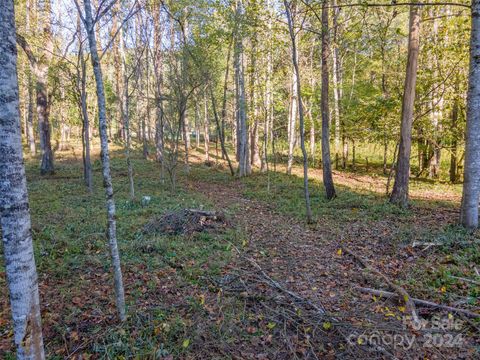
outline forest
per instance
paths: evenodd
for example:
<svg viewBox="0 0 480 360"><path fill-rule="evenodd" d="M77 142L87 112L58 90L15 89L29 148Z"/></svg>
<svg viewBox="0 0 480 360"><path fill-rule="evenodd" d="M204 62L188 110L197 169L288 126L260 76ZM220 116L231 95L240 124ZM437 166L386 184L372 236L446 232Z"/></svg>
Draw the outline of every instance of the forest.
<svg viewBox="0 0 480 360"><path fill-rule="evenodd" d="M0 0L0 327L0 359L166 359L480 359L480 0Z"/></svg>

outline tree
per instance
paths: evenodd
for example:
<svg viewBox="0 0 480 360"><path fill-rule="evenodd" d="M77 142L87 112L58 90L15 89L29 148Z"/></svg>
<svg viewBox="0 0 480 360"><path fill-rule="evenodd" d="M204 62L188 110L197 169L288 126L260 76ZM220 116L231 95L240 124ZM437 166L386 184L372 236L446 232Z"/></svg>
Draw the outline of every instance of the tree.
<svg viewBox="0 0 480 360"><path fill-rule="evenodd" d="M0 151L2 155L0 159L0 221L5 260L7 282L9 290L14 332L14 337L17 353L17 359L44 359L43 343L37 275L32 240L29 206L25 172L23 161L20 122L17 73L17 54L15 41L14 4L12 0L0 0L0 63L2 67L0 74Z"/></svg>
<svg viewBox="0 0 480 360"><path fill-rule="evenodd" d="M480 108L479 110L480 102L480 0L473 0L471 7L471 28L470 51L470 67L467 106L467 122L466 129L465 160L464 179L460 221L467 228L478 228L478 215L480 188Z"/></svg>
<svg viewBox="0 0 480 360"><path fill-rule="evenodd" d="M408 53L404 91L402 105L401 127L400 142L396 169L394 186L390 197L390 201L403 207L408 206L408 192L410 169L411 142L416 82L418 61L419 49L420 25L420 12L417 6L411 5L410 10Z"/></svg>
<svg viewBox="0 0 480 360"><path fill-rule="evenodd" d="M79 42L76 70L76 80L75 85L78 99L77 100L82 120L82 152L84 176L85 185L91 193L93 190L93 173L91 161L90 140L90 125L88 112L87 91L87 62L85 58L84 49L82 33L80 23L80 19L78 16L77 21L77 28L78 44Z"/></svg>
<svg viewBox="0 0 480 360"><path fill-rule="evenodd" d="M237 107L236 111L237 131L237 155L239 163L238 173L240 177L248 175L250 171L250 166L248 139L247 119L246 100L245 90L244 71L243 31L242 24L244 15L243 4L243 0L236 0L236 28L234 54L234 63L236 87L236 101Z"/></svg>
<svg viewBox="0 0 480 360"><path fill-rule="evenodd" d="M107 208L108 227L107 231L111 254L112 264L114 275L114 284L116 299L117 310L121 321L126 320L123 281L120 260L120 256L117 243L116 226L115 203L111 176L109 150L108 142L105 94L102 71L98 52L95 31L95 23L92 15L91 0L84 0L84 14L83 16L78 2L75 0L78 12L84 24L87 33L90 50L90 54L96 85L97 100L100 132L102 169L103 179L106 196Z"/></svg>
<svg viewBox="0 0 480 360"><path fill-rule="evenodd" d="M43 22L43 33L45 44L45 49L41 55L37 58L31 49L25 38L18 36L17 41L24 50L34 71L36 79L36 90L37 94L36 101L40 137L41 159L40 171L42 175L54 173L54 166L53 153L51 143L51 128L49 119L51 106L50 95L48 91L48 79L49 63L51 59L53 51L53 47L51 27L51 5L50 0L46 0L42 4L40 11Z"/></svg>
<svg viewBox="0 0 480 360"><path fill-rule="evenodd" d="M329 49L328 28L328 5L326 0L324 0L322 4L322 14L321 18L322 22L322 30L321 34L322 40L322 70L321 106L322 122L322 161L323 181L327 199L333 199L336 195L333 180L331 165L330 149L329 118L328 89L329 85L328 66Z"/></svg>
<svg viewBox="0 0 480 360"><path fill-rule="evenodd" d="M34 97L33 74L33 68L30 62L28 70L27 68L28 106L27 113L26 130L29 147L32 155L36 155L36 148L34 132ZM31 29L31 0L26 0L26 17L25 30L26 34L30 33Z"/></svg>
<svg viewBox="0 0 480 360"><path fill-rule="evenodd" d="M305 146L304 112L301 94L301 87L300 72L298 62L295 31L294 29L293 18L291 10L292 3L288 4L287 0L284 0L284 4L287 16L289 31L292 47L292 61L294 69L296 88L293 90L296 92L298 103L299 120L300 130L300 142L303 158L304 182L304 194L305 198L307 222L311 223L313 219L311 210L308 179L308 157Z"/></svg>

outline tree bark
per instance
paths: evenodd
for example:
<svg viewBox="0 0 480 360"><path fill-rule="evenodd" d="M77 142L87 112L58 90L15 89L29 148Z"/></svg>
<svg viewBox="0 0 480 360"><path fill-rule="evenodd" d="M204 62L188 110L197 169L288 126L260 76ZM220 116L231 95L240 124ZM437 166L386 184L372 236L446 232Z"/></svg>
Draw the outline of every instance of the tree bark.
<svg viewBox="0 0 480 360"><path fill-rule="evenodd" d="M296 89L297 87L297 79L295 74L295 70L292 66L292 75L291 94L289 114L287 138L288 144L287 174L291 174L293 163L294 157L294 153L296 142L296 127L297 107L298 101ZM294 61L298 62L298 58Z"/></svg>
<svg viewBox="0 0 480 360"><path fill-rule="evenodd" d="M335 154L338 155L340 148L340 110L341 88L340 90L341 77L340 62L338 46L337 42L338 40L338 19L341 8L334 7L338 4L336 0L332 0L333 12L333 53L332 51L333 59L332 58L333 66L333 86L334 96L335 136Z"/></svg>
<svg viewBox="0 0 480 360"><path fill-rule="evenodd" d="M96 83L97 101L98 105L101 148L102 171L107 204L108 232L107 230L111 254L112 264L114 275L114 284L118 314L121 321L126 320L125 308L124 289L123 284L119 250L118 250L116 230L115 203L111 175L108 140L105 95L102 72L97 49L94 24L93 22L91 4L90 0L84 0L85 16L85 24L90 48L91 60Z"/></svg>
<svg viewBox="0 0 480 360"><path fill-rule="evenodd" d="M53 48L50 19L51 15L51 7L50 0L45 0L42 17L44 22L43 27L43 34L45 38L46 48L45 52L37 65L37 110L41 141L40 140L42 154L40 170L41 174L53 174L54 172L53 153L51 143L51 129L49 120L50 112L50 101L48 91L48 80L49 62L52 55L51 55Z"/></svg>
<svg viewBox="0 0 480 360"><path fill-rule="evenodd" d="M44 355L38 287L38 282L32 242L31 227L25 171L23 163L17 75L17 53L15 39L14 2L10 0L0 0L0 63L2 67L0 74L0 153L0 207L0 222L5 261L7 283L9 290L14 332L14 339L17 352L17 359L45 359Z"/></svg>
<svg viewBox="0 0 480 360"><path fill-rule="evenodd" d="M29 67L27 70L27 85L28 103L26 125L26 132L28 144L29 144L30 152L32 155L36 155L36 148L34 130L34 92L33 75L34 71L33 67L31 63L29 63ZM26 34L30 33L31 17L31 4L30 0L26 0Z"/></svg>
<svg viewBox="0 0 480 360"><path fill-rule="evenodd" d="M121 33L122 38L121 41L120 51L122 62L122 72L123 78L122 91L123 89L121 103L123 124L125 143L125 153L127 166L127 170L129 182L129 186L130 198L132 201L135 197L135 192L133 174L133 168L130 155L131 142L130 119L130 109L129 82L130 78L128 72L127 66L126 51L126 35L122 28Z"/></svg>
<svg viewBox="0 0 480 360"><path fill-rule="evenodd" d="M164 121L162 99L161 100L162 94L163 78L162 74L163 68L163 60L161 47L162 45L163 31L160 16L161 7L159 5L154 7L154 14L153 18L154 22L154 45L153 43L154 51L153 61L155 80L155 94L156 116L155 131L156 159L161 165L161 172L160 177L163 182L165 174L164 133Z"/></svg>
<svg viewBox="0 0 480 360"><path fill-rule="evenodd" d="M458 120L459 104L459 100L457 96L455 96L453 106L451 112L451 134L452 138L451 149L450 164L450 168L449 172L450 180L453 183L457 181L458 155L458 142L457 138L458 128ZM454 90L458 91L458 86L456 85Z"/></svg>
<svg viewBox="0 0 480 360"><path fill-rule="evenodd" d="M480 179L480 0L473 0L471 7L471 28L470 51L470 64L467 106L467 118L466 131L465 154L464 179L460 222L467 228L477 228L479 211Z"/></svg>
<svg viewBox="0 0 480 360"><path fill-rule="evenodd" d="M330 149L329 118L328 90L329 85L328 64L329 49L328 28L328 7L327 1L323 1L322 8L322 70L321 106L322 122L322 161L323 181L327 199L333 199L336 195L333 180L331 165Z"/></svg>
<svg viewBox="0 0 480 360"><path fill-rule="evenodd" d="M272 81L273 72L272 39L273 35L272 30L272 20L273 16L271 12L271 0L267 0L267 9L268 15L267 30L268 28L267 37L267 64L266 68L265 91L265 107L264 132L264 141L263 152L261 160L261 172L268 172L268 145L272 138L273 118L273 104Z"/></svg>
<svg viewBox="0 0 480 360"><path fill-rule="evenodd" d="M310 223L313 221L310 203L308 176L308 157L305 145L304 113L303 109L303 105L301 97L301 85L299 67L297 61L298 57L296 45L296 41L293 23L293 19L290 4L285 0L284 1L288 23L292 47L292 60L296 81L296 89L294 89L297 95L299 116L300 136L300 142L303 158L304 192L306 208L306 212L307 222Z"/></svg>
<svg viewBox="0 0 480 360"><path fill-rule="evenodd" d="M417 72L419 48L420 26L420 14L418 6L410 5L410 16L408 50L408 56L402 108L401 130L398 156L396 169L395 180L390 200L393 203L403 207L408 206L408 192L410 169L411 141L413 116L414 109L415 91Z"/></svg>
<svg viewBox="0 0 480 360"><path fill-rule="evenodd" d="M205 161L208 162L210 161L209 150L209 144L210 140L209 135L209 131L210 125L209 120L208 107L207 94L205 91L204 98L204 143L205 157Z"/></svg>
<svg viewBox="0 0 480 360"><path fill-rule="evenodd" d="M243 20L244 13L242 0L237 0L236 7L237 5L236 13L238 23L237 27L237 31L235 35L235 59L234 64L237 89L237 122L238 130L237 128L238 137L237 141L238 145L238 151L237 149L239 164L238 173L240 177L248 175L250 171L249 161L248 136L245 89L244 72L244 66L243 61L244 57L243 44L243 37L242 30L238 28Z"/></svg>

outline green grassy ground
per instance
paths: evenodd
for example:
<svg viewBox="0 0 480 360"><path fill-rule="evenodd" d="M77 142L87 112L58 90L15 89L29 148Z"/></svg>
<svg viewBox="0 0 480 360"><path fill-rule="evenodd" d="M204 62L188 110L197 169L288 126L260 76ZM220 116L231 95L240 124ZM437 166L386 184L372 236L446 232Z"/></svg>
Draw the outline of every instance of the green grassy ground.
<svg viewBox="0 0 480 360"><path fill-rule="evenodd" d="M81 163L66 156L56 158L56 175L48 177L39 177L37 161L26 162L34 244L43 306L44 331L49 359L62 359L78 347L84 346L77 352L108 358L128 358L134 355L155 358L159 355L180 354L190 351L199 321L208 315L203 307L201 293L208 290L207 278L218 276L232 254L230 243L241 243L242 234L233 228L221 234L202 233L190 237L144 234L141 230L147 221L168 211L186 208L211 208L209 201L196 192L179 187L175 193L171 193L168 186L160 184L158 164L135 156L133 160L137 201L129 201L125 161L120 153L113 152L112 169L116 203L118 239L124 273L128 318L124 326L115 325L115 312L109 272L109 250L105 233L106 213L100 163L96 159L94 166L95 189L93 194L88 193L81 180ZM11 345L12 335L4 272L0 272L0 281L2 309L0 313L0 334L4 340L0 344L0 358L14 358L7 350ZM144 196L151 196L151 202L143 207L140 200ZM170 290L177 299L167 299ZM157 293L159 286L167 286L161 293ZM165 275L168 280L162 284Z"/></svg>
<svg viewBox="0 0 480 360"><path fill-rule="evenodd" d="M225 299L211 283L211 279L220 276L235 254L231 244L242 245L245 235L242 229L234 227L221 234L199 234L192 236L165 236L142 233L143 225L154 217L176 209L189 208L213 209L214 204L194 188L186 185L186 175L180 165L179 184L175 193L171 192L168 184L161 184L158 164L143 159L135 151L133 160L137 201L129 201L126 165L122 152L114 151L112 155L112 170L117 209L118 238L124 272L128 313L128 321L120 326L116 321L109 264L109 251L105 234L106 214L101 177L101 164L97 158L94 163L95 191L90 195L83 184L81 176L81 161L66 153L57 154L55 176L39 177L37 160L27 161L27 172L34 242L42 298L45 341L49 359L61 359L76 354L83 354L84 358L167 358L208 356L202 353L205 341L235 345L235 339L249 339L250 335L234 324L248 316L237 299ZM348 185L337 185L338 198L330 202L324 200L322 183L314 177L310 182L312 206L318 227L328 227L337 236L360 236L349 231L359 225L372 230L392 228L382 240L400 251L415 240L441 242L440 246L416 257L414 263L398 280L409 289L416 289L428 299L451 302L460 298L473 306L480 293L479 287L451 277L476 278L475 268L480 262L478 234L466 232L455 224L457 204L438 200L414 200L412 209L400 209L388 203L384 195L364 189L360 190ZM270 204L278 213L291 215L301 221L305 218L302 178L279 173L256 174L241 180L243 196ZM10 317L4 273L0 271L0 338L0 358L13 359ZM225 168L220 170L196 163L192 167L187 179L228 185L233 181ZM421 192L459 192L460 186L413 180L412 189ZM209 320L218 311L222 311L223 321L218 323ZM151 202L144 206L140 200L144 196L151 196ZM232 214L236 211L236 204L231 204L225 211ZM359 240L369 244L368 232Z"/></svg>

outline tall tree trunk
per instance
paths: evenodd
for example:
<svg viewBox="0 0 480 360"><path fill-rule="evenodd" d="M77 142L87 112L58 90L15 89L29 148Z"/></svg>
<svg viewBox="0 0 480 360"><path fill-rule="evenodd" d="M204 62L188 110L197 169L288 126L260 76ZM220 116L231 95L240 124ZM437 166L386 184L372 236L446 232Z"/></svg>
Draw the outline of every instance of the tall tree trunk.
<svg viewBox="0 0 480 360"><path fill-rule="evenodd" d="M467 107L466 141L465 146L465 154L464 177L463 192L460 221L467 228L478 228L480 184L480 107L479 109L480 101L480 0L473 0L471 7L471 29L470 52L470 64Z"/></svg>
<svg viewBox="0 0 480 360"><path fill-rule="evenodd" d="M225 124L227 116L227 100L228 82L230 66L231 50L232 42L231 40L228 47L226 63L225 74L223 88L223 93L221 115L221 120L219 120L216 104L215 96L213 90L211 86L209 86L212 108L217 129L217 134L220 140L221 147L222 151L222 156L226 159L232 176L235 174L230 158L226 149L225 141Z"/></svg>
<svg viewBox="0 0 480 360"><path fill-rule="evenodd" d="M51 7L50 0L45 0L42 10L41 8L43 23L43 33L46 49L44 54L40 59L37 65L37 70L36 74L37 82L37 112L39 125L41 150L42 154L40 170L42 175L54 173L54 164L53 153L51 143L51 129L49 120L50 112L50 101L48 91L48 79L49 63L52 56L53 48L50 19L51 15Z"/></svg>
<svg viewBox="0 0 480 360"><path fill-rule="evenodd" d="M84 155L84 180L86 185L90 192L94 191L93 190L93 177L91 161L90 138L90 127L88 111L87 107L86 74L86 61L83 54L83 48L79 49L81 60L81 75L78 77L81 77L80 94L81 98L80 103L82 118L83 129Z"/></svg>
<svg viewBox="0 0 480 360"><path fill-rule="evenodd" d="M304 194L305 198L307 222L310 223L313 221L310 203L308 176L308 157L305 145L304 113L303 109L303 105L301 97L301 85L299 68L297 59L298 59L296 44L295 32L293 22L292 11L288 2L284 0L288 23L292 47L292 62L294 67L294 71L296 79L296 88L295 90L297 94L299 116L300 136L300 144L303 156Z"/></svg>
<svg viewBox="0 0 480 360"><path fill-rule="evenodd" d="M141 120L142 146L143 158L146 159L148 158L148 150L147 129L150 125L151 117L150 108L149 89L150 83L149 79L150 75L149 68L150 70L149 57L149 53L148 48L146 52L145 67L145 81L146 103L146 114L147 112L146 119L142 115ZM149 38L147 37L146 41L149 41Z"/></svg>
<svg viewBox="0 0 480 360"><path fill-rule="evenodd" d="M451 134L452 138L451 149L450 164L450 168L449 172L450 180L453 183L457 181L458 155L458 142L457 138L458 130L458 123L459 101L458 96L455 96L453 106L451 112ZM456 84L455 88L457 94L458 89Z"/></svg>
<svg viewBox="0 0 480 360"><path fill-rule="evenodd" d="M245 90L244 71L243 35L241 30L235 34L235 63L234 61L236 83L237 87L237 121L238 127L237 131L238 141L238 152L239 167L238 171L240 178L249 174L249 160L248 137L246 102ZM243 20L244 13L243 6L243 0L237 0L237 10L237 21L241 24Z"/></svg>
<svg viewBox="0 0 480 360"><path fill-rule="evenodd" d="M200 138L201 134L200 129L200 117L199 100L197 97L194 103L195 111L195 147L198 149L200 146Z"/></svg>
<svg viewBox="0 0 480 360"><path fill-rule="evenodd" d="M114 138L123 140L125 139L124 135L123 120L123 109L122 100L123 96L122 83L122 67L120 54L119 50L121 46L121 36L117 35L118 28L120 9L121 5L119 1L113 6L112 13L112 19L113 25L110 34L111 37L116 36L112 43L112 47L114 67L117 70L114 72L115 76L115 92L117 97L116 106L116 119L116 133L114 134ZM110 119L109 124L109 129L113 128L113 121L114 120Z"/></svg>
<svg viewBox="0 0 480 360"><path fill-rule="evenodd" d="M259 124L257 100L258 97L256 85L257 70L257 65L256 61L258 54L257 49L257 45L258 41L256 31L252 36L251 44L250 73L250 115L253 121L250 131L250 162L251 166L260 166L259 143Z"/></svg>
<svg viewBox="0 0 480 360"><path fill-rule="evenodd" d="M185 162L186 168L187 174L190 170L189 161L189 152L191 147L190 140L190 127L188 115L187 111L187 107L188 97L185 100L184 108L182 112L181 122L182 124L183 136L185 155ZM188 83L187 82L187 59L189 55L186 49L190 36L190 30L188 18L188 7L185 7L184 10L185 18L183 26L183 36L185 44L183 50L184 52L182 62L182 76L184 84Z"/></svg>
<svg viewBox="0 0 480 360"><path fill-rule="evenodd" d="M27 70L27 90L28 104L26 122L26 132L28 144L29 144L30 152L32 155L36 155L36 148L34 132L34 92L33 75L34 71L33 67L31 63L29 63L29 67ZM31 30L31 0L26 0L26 34L29 34Z"/></svg>
<svg viewBox="0 0 480 360"><path fill-rule="evenodd" d="M263 154L261 160L261 171L268 171L268 145L272 138L273 118L273 104L272 81L273 71L272 40L273 36L272 29L272 20L273 16L271 12L271 0L267 0L267 4L268 19L267 26L268 32L267 55L266 77L265 84L265 110L264 133L264 139Z"/></svg>
<svg viewBox="0 0 480 360"><path fill-rule="evenodd" d="M314 73L314 50L316 46L312 46L310 53L309 59L310 65L310 88L311 94L309 98L308 116L310 123L310 138L309 142L310 148L310 154L312 161L314 167L315 161L316 144L315 139L315 119L313 115L313 109L315 101L315 87L316 83Z"/></svg>
<svg viewBox="0 0 480 360"><path fill-rule="evenodd" d="M80 15L77 13L77 36L79 45L77 59L77 74L76 85L79 96L79 107L82 120L82 149L84 181L90 193L93 192L93 177L91 161L90 138L90 127L87 100L87 90L86 92L87 83L86 79L87 73L87 63L84 54Z"/></svg>
<svg viewBox="0 0 480 360"><path fill-rule="evenodd" d="M433 140L431 145L433 152L430 158L429 169L429 177L435 179L439 177L440 168L441 146L441 139L440 135L441 127L441 121L443 113L443 95L441 89L434 88L432 91L432 97L431 102L432 110L430 114L433 128ZM438 47L438 32L439 22L436 17L438 14L436 13L434 8L432 8L429 13L433 19L433 45ZM434 78L438 78L438 70L440 67L440 63L437 52L434 52L433 73Z"/></svg>
<svg viewBox="0 0 480 360"><path fill-rule="evenodd" d="M328 65L329 48L328 29L328 10L327 1L323 1L322 8L322 69L321 67L322 75L321 102L322 126L322 161L323 181L327 199L333 199L336 195L333 180L331 165L330 149L329 118L328 89L329 84Z"/></svg>
<svg viewBox="0 0 480 360"><path fill-rule="evenodd" d="M340 90L341 77L340 62L338 46L337 42L338 40L338 19L340 11L340 8L336 7L337 3L337 0L332 0L333 12L333 50L332 54L333 56L332 60L333 64L333 87L334 95L335 137L335 153L337 157L340 150L340 110L341 88Z"/></svg>
<svg viewBox="0 0 480 360"><path fill-rule="evenodd" d="M410 5L409 35L408 48L408 56L402 108L401 130L400 141L396 170L394 186L390 197L390 201L403 207L408 206L408 192L410 169L411 141L414 106L419 48L420 26L420 15L418 6Z"/></svg>
<svg viewBox="0 0 480 360"><path fill-rule="evenodd" d="M105 95L102 72L98 54L92 12L90 0L84 0L85 16L85 27L87 32L90 49L91 59L96 85L97 99L99 115L99 122L101 146L101 152L103 181L106 195L107 207L108 229L107 233L110 247L113 271L114 273L114 285L116 297L116 303L120 321L126 320L125 307L124 290L120 260L120 256L117 243L116 226L115 205L111 175L110 164L108 141L106 112Z"/></svg>
<svg viewBox="0 0 480 360"><path fill-rule="evenodd" d="M19 106L17 74L17 53L15 39L15 27L14 4L13 0L0 0L0 63L2 67L0 74L0 150L2 154L0 158L0 222L5 261L7 283L9 290L14 332L14 339L17 352L17 359L45 359L43 345L37 275L32 240L31 227L25 171L23 163Z"/></svg>
<svg viewBox="0 0 480 360"><path fill-rule="evenodd" d="M131 147L130 115L130 105L129 86L129 82L130 78L128 72L126 54L126 35L122 28L120 35L122 37L121 41L120 52L122 63L122 72L123 78L122 91L122 99L121 103L122 107L122 114L123 124L125 143L125 153L127 166L127 170L129 182L129 186L130 198L132 201L135 197L135 192L133 174L133 168L130 155Z"/></svg>
<svg viewBox="0 0 480 360"><path fill-rule="evenodd" d="M205 161L208 162L210 161L209 150L209 141L210 143L209 132L210 125L209 121L208 108L207 94L205 91L204 98L204 143L205 157Z"/></svg>
<svg viewBox="0 0 480 360"><path fill-rule="evenodd" d="M154 63L155 89L155 98L156 112L155 133L156 159L161 165L161 172L160 176L162 182L165 176L164 131L164 123L162 99L163 73L163 58L161 49L163 36L163 29L161 25L160 13L161 9L161 5L156 5L154 8L154 14L153 18L154 22L154 42L153 46L154 50L153 65Z"/></svg>
<svg viewBox="0 0 480 360"><path fill-rule="evenodd" d="M294 153L296 142L296 125L297 109L298 101L296 87L297 89L297 80L293 66L292 69L292 74L291 93L289 113L287 138L288 144L287 174L291 175L294 157ZM294 61L298 62L298 58Z"/></svg>

